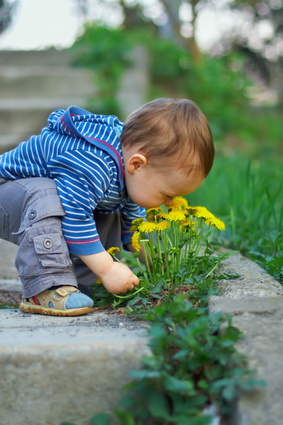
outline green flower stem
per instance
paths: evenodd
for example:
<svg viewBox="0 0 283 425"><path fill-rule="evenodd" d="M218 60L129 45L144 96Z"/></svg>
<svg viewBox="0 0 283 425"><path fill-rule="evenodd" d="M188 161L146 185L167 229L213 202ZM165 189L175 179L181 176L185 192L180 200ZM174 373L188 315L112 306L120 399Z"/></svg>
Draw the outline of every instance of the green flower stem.
<svg viewBox="0 0 283 425"><path fill-rule="evenodd" d="M210 276L210 275L216 268L219 264L218 261L214 266L205 276L206 279L208 276Z"/></svg>
<svg viewBox="0 0 283 425"><path fill-rule="evenodd" d="M199 229L200 226L198 227L196 241L195 239L194 251L193 258L194 260L197 256L203 244L204 238L203 234L205 223L202 219L201 228Z"/></svg>
<svg viewBox="0 0 283 425"><path fill-rule="evenodd" d="M153 283L154 285L157 281L157 272L156 261L154 249L154 242L152 233L150 233L149 236L149 244L148 244L150 251L150 257L152 265L153 279Z"/></svg>
<svg viewBox="0 0 283 425"><path fill-rule="evenodd" d="M140 258L136 258L138 265L140 269L141 270L145 280L148 286L150 286L150 282L148 278L148 273L145 272L144 268L139 259ZM146 252L145 250L145 254L146 266L149 271L148 259L147 258Z"/></svg>
<svg viewBox="0 0 283 425"><path fill-rule="evenodd" d="M208 243L210 243L217 229L215 228L214 228L212 233L208 241Z"/></svg>
<svg viewBox="0 0 283 425"><path fill-rule="evenodd" d="M135 292L125 296L121 296L116 294L113 295L116 297L122 299L127 299L132 297L136 295L140 292L146 288L142 287L138 289Z"/></svg>
<svg viewBox="0 0 283 425"><path fill-rule="evenodd" d="M198 242L198 237L201 231L200 230L201 225L202 223L200 219L198 217L197 220L197 227L195 231L195 235L193 239L192 240L193 244L192 242L191 249L191 253L193 253Z"/></svg>
<svg viewBox="0 0 283 425"><path fill-rule="evenodd" d="M160 267L160 271L162 276L164 276L164 268L162 251L160 241L160 237L159 232L155 232L156 239L157 257L158 263Z"/></svg>
<svg viewBox="0 0 283 425"><path fill-rule="evenodd" d="M207 229L205 234L202 239L202 245L201 245L202 247L205 241L208 237L211 230L211 229L210 225ZM207 248L207 246L206 246L203 252L203 254L206 252Z"/></svg>
<svg viewBox="0 0 283 425"><path fill-rule="evenodd" d="M168 283L170 280L170 275L169 260L168 241L169 240L170 242L170 239L166 230L162 231L161 233L162 247L163 253L164 251L165 265L166 279Z"/></svg>
<svg viewBox="0 0 283 425"><path fill-rule="evenodd" d="M179 272L180 267L182 259L182 249L181 247L182 235L179 229L179 220L178 222L174 222L175 242L175 247L178 248L177 252L175 252L175 283L179 283L177 281L177 275Z"/></svg>
<svg viewBox="0 0 283 425"><path fill-rule="evenodd" d="M148 276L150 276L152 275L151 269L149 264L148 257L150 257L150 253L148 245L149 241L147 240L145 240L140 242L143 242L144 254L146 263L147 273L148 271ZM148 277L146 279L150 287L152 284L153 283L149 281Z"/></svg>

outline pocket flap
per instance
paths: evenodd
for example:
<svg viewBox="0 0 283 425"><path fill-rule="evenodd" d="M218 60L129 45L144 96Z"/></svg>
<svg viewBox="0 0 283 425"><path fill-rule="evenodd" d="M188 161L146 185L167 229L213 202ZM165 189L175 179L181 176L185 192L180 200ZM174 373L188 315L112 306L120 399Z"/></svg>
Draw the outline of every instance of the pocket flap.
<svg viewBox="0 0 283 425"><path fill-rule="evenodd" d="M53 254L58 253L58 254L63 253L62 240L61 235L58 233L51 233L47 234L40 235L33 237L33 238L35 250L38 254L55 253Z"/></svg>

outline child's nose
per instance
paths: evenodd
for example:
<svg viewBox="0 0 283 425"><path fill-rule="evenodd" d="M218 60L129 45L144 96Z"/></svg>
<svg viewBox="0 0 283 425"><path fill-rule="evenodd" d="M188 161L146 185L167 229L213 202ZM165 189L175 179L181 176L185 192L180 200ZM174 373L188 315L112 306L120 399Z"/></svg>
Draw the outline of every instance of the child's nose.
<svg viewBox="0 0 283 425"><path fill-rule="evenodd" d="M173 201L173 199L167 199L164 203L165 207L166 205L167 207L172 205Z"/></svg>

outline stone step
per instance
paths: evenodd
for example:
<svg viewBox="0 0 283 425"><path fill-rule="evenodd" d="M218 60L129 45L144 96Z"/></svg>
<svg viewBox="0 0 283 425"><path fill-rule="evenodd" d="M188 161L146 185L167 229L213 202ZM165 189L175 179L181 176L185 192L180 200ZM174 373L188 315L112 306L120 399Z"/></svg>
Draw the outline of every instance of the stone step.
<svg viewBox="0 0 283 425"><path fill-rule="evenodd" d="M93 74L88 70L80 68L60 67L44 66L43 65L31 67L6 67L0 66L0 80L1 108L3 108L3 99L17 99L21 98L26 99L34 98L45 99L51 99L55 97L62 98L66 97L69 98L85 98L95 94L95 88L93 80Z"/></svg>
<svg viewBox="0 0 283 425"><path fill-rule="evenodd" d="M129 371L139 367L141 356L148 353L147 336L144 324L116 314L95 311L85 316L72 318L64 318L25 314L17 310L0 310L0 417L3 424L18 425L25 422L31 425L59 425L63 421L69 421L76 425L87 425L92 415L101 412L109 412L121 397L124 384L128 381ZM234 316L233 323L245 332L245 337L237 348L248 357L248 367L257 371L257 378L266 380L268 386L241 395L233 413L233 425L281 425L283 413L282 397L283 393L282 383L283 379L283 296L282 286L255 263L238 254L225 260L223 271L230 274L239 273L240 277L222 282L223 295L210 298L210 310L228 312ZM11 271L16 248L4 241L0 241L0 251L7 270ZM18 291L18 284L10 273L10 280L4 279L7 289L10 282ZM0 281L2 267L0 262Z"/></svg>
<svg viewBox="0 0 283 425"><path fill-rule="evenodd" d="M47 51L0 51L0 126L1 130L0 139L0 154L18 145L18 143L29 138L32 134L39 134L42 128L47 125L47 119L51 112L57 109L66 108L71 105L85 106L89 96L95 96L97 91L94 84L92 71L81 68L70 67L74 59L74 54L67 50L60 51L51 50Z"/></svg>
<svg viewBox="0 0 283 425"><path fill-rule="evenodd" d="M129 370L139 368L141 356L148 354L146 331L141 323L132 322L120 316L94 312L86 316L71 318L65 318L23 314L16 310L0 310L0 424L18 425L25 423L32 425L59 425L65 420L77 425L87 425L95 412L108 412L115 407L121 396L121 388L129 379Z"/></svg>
<svg viewBox="0 0 283 425"><path fill-rule="evenodd" d="M74 52L66 49L62 50L51 49L49 50L42 50L24 51L22 50L0 51L0 66L7 66L19 68L20 67L35 67L39 66L56 67L60 66L63 67L67 67L71 66L74 61L75 56Z"/></svg>
<svg viewBox="0 0 283 425"><path fill-rule="evenodd" d="M54 98L31 98L27 99L23 98L17 99L0 99L0 126L1 130L0 137L0 153L17 146L20 142L28 139L31 135L40 134L42 128L46 126L50 113L57 109L65 109L70 106L75 105L85 107L86 97L74 97Z"/></svg>

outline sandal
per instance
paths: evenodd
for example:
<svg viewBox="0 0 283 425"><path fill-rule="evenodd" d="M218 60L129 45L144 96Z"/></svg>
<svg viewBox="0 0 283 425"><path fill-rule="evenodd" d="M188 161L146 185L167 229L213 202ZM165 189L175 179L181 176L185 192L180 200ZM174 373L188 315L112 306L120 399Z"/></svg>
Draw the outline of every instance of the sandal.
<svg viewBox="0 0 283 425"><path fill-rule="evenodd" d="M23 298L23 299L19 307L20 311L27 313L31 313L47 315L68 316L76 316L85 314L92 310L93 304L93 300L84 294L82 294L75 286L62 286L60 287L48 289L35 296L28 298Z"/></svg>

